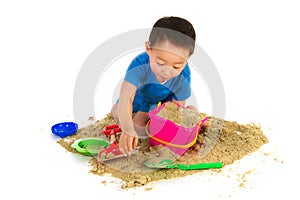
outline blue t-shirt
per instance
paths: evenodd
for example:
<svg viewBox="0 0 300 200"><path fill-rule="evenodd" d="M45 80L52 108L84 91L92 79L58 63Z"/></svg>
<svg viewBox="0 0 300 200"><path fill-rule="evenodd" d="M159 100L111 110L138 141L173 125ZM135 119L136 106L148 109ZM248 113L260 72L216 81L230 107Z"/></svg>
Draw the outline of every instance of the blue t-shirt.
<svg viewBox="0 0 300 200"><path fill-rule="evenodd" d="M155 106L158 102L162 102L171 101L174 99L180 101L185 100L190 97L191 93L190 78L190 69L187 63L182 72L177 76L169 80L163 84L157 81L155 74L151 71L149 61L149 57L147 53L143 52L135 58L133 60L127 69L126 74L124 79L134 85L137 89L135 97L133 103L133 112L139 112L137 111L147 112Z"/></svg>

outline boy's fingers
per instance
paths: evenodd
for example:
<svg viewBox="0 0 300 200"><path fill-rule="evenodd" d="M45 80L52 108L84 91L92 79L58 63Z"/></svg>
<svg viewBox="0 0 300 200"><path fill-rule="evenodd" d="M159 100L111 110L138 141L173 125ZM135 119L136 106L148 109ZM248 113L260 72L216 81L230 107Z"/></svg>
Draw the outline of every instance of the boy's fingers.
<svg viewBox="0 0 300 200"><path fill-rule="evenodd" d="M127 155L131 155L131 151L136 148L138 142L138 138L136 136L132 136L125 133L125 134L123 133L120 137L119 143L119 147L122 153L126 154Z"/></svg>
<svg viewBox="0 0 300 200"><path fill-rule="evenodd" d="M134 137L133 145L133 149L135 149L138 143L138 138L136 137Z"/></svg>
<svg viewBox="0 0 300 200"><path fill-rule="evenodd" d="M187 106L188 109L195 110L197 111L196 107L195 107L191 105Z"/></svg>
<svg viewBox="0 0 300 200"><path fill-rule="evenodd" d="M128 155L128 144L127 146L128 135L126 134L122 134L120 137L119 144L119 148L122 153L126 155Z"/></svg>
<svg viewBox="0 0 300 200"><path fill-rule="evenodd" d="M125 150L124 147L124 138L123 133L120 137L119 142L119 147L120 151L124 154L125 153L124 150Z"/></svg>
<svg viewBox="0 0 300 200"><path fill-rule="evenodd" d="M133 138L132 136L128 136L127 138L127 142L126 147L127 145L127 150L126 150L128 155L131 155L132 148Z"/></svg>

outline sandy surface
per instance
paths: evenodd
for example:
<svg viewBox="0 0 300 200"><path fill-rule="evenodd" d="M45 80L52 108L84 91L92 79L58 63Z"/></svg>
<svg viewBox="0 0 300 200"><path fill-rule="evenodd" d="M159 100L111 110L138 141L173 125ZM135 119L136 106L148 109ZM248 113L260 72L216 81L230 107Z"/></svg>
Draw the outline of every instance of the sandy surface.
<svg viewBox="0 0 300 200"><path fill-rule="evenodd" d="M214 162L218 161L222 162L224 166L231 164L236 161L257 150L264 144L269 141L259 126L255 124L249 124L243 125L236 122L225 121L211 116L209 119L211 126L207 128L202 128L195 145L190 148L183 156L179 157L166 148L154 147L156 148L149 147L149 142L147 139L139 140L139 151L130 157L122 158L103 163L99 162L97 158L91 158L89 162L91 166L90 173L101 175L108 173L115 177L120 178L123 182L122 188L128 188L146 185L150 182L161 180L187 176L196 173L200 173L204 171L194 170L186 171L175 169L151 169L143 165L145 161L155 158L159 159L164 158L170 158L176 163L190 164L204 162ZM102 135L101 129L106 125L116 123L108 114L104 119L96 121L78 130L75 135L59 140L58 143L71 152L78 153L69 146L77 139L82 138L95 137L104 138L107 136ZM222 169L210 169L213 171L222 173ZM204 113L199 113L200 117Z"/></svg>

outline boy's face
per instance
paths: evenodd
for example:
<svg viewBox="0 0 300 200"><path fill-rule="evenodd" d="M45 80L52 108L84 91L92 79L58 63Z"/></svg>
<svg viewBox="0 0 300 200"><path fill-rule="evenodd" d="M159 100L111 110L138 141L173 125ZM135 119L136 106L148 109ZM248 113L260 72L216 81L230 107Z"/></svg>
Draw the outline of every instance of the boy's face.
<svg viewBox="0 0 300 200"><path fill-rule="evenodd" d="M150 67L152 71L155 75L158 82L163 83L170 79L175 77L179 75L185 67L187 60L189 56L189 50L174 45L167 41L164 41L157 44L150 48L148 41L147 43L146 41L146 50L150 60Z"/></svg>

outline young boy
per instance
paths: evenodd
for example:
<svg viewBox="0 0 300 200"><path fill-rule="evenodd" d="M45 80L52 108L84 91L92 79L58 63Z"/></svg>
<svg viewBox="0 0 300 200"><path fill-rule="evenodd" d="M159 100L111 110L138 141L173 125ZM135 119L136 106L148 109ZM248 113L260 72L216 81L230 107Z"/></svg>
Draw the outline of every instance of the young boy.
<svg viewBox="0 0 300 200"><path fill-rule="evenodd" d="M120 137L119 144L120 149L125 153L130 155L132 150L136 148L139 135L145 132L144 128L149 118L147 114L151 109L155 108L158 102L174 101L184 107L186 99L190 97L191 93L190 78L190 71L187 59L192 55L194 51L196 34L192 24L186 20L178 17L165 17L158 20L154 25L151 31L148 42L146 42L146 51L137 56L131 63L127 70L124 80L121 87L120 94L118 102L114 105L111 112L113 117L119 121L123 131Z"/></svg>

